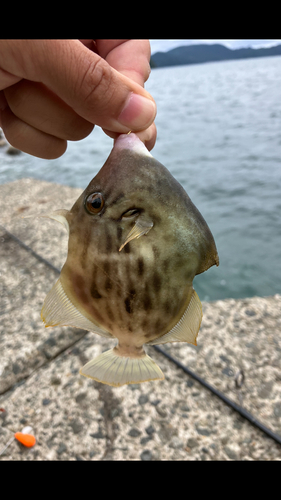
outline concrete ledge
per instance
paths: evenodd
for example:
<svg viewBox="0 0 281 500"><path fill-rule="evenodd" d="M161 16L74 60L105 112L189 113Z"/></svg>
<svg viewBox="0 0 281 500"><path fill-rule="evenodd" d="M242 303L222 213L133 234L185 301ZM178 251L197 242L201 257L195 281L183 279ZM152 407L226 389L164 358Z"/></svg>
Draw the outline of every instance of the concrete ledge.
<svg viewBox="0 0 281 500"><path fill-rule="evenodd" d="M32 425L38 442L32 449L25 449L15 441L0 458L4 460L265 460L281 460L281 447L250 424L152 348L148 352L160 366L166 377L164 381L123 387L115 389L81 377L78 372L84 362L115 344L94 334L70 328L45 328L40 319L40 310L46 294L58 277L56 273L21 247L1 228L0 235L1 276L0 342L0 450L14 433L26 425ZM165 349L218 389L243 406L267 426L281 435L281 296L223 300L203 304L204 316L197 347L181 344L166 344ZM60 225L46 219L22 219L23 215L37 214L60 208L70 208L82 190L31 179L25 179L0 186L1 211L0 224L60 269L65 260L67 248L67 236ZM246 379L238 392L235 383L235 375L242 369Z"/></svg>

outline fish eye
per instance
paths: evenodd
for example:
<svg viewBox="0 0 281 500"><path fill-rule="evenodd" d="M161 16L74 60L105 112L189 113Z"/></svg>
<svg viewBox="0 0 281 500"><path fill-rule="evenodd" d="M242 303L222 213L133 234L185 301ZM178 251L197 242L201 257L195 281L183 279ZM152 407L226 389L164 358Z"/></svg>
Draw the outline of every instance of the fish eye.
<svg viewBox="0 0 281 500"><path fill-rule="evenodd" d="M104 205L104 198L102 194L98 192L97 193L93 193L88 196L85 200L85 207L89 214L95 214L99 213L102 209Z"/></svg>

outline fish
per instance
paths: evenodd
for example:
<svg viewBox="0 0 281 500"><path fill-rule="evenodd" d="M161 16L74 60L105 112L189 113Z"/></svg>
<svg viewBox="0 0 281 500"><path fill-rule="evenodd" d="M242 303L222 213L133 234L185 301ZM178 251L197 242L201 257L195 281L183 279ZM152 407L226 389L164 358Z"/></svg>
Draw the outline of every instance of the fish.
<svg viewBox="0 0 281 500"><path fill-rule="evenodd" d="M117 339L117 344L81 367L80 374L102 383L117 387L127 384L133 384L164 379L163 372L153 359L146 353L145 346L175 342L187 342L195 345L202 318L202 308L200 300L192 285L194 277L215 265L219 266L219 259L214 238L206 222L181 185L163 165L154 158L135 133L119 135L105 163L74 204L70 210L60 209L45 215L63 224L68 232L68 252L58 280L46 296L41 313L41 317L46 326L70 326L87 330L109 339Z"/></svg>

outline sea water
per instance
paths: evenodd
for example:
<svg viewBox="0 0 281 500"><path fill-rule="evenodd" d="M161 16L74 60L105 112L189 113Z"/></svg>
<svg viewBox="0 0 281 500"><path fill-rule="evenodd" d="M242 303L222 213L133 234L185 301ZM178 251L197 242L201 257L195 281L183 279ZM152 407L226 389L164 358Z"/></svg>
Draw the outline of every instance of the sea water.
<svg viewBox="0 0 281 500"><path fill-rule="evenodd" d="M202 300L272 295L281 292L281 57L262 58L153 69L146 86L156 100L158 111L156 121L158 136L153 155L168 168L185 189L206 220L215 238L220 259L220 265L195 278L194 287ZM0 148L0 183L26 177L32 177L72 186L84 188L98 171L106 159L112 147L112 141L97 126L92 134L81 142L69 143L67 151L61 158L54 160L41 160L28 155L8 156L4 148ZM58 202L58 209L64 204Z"/></svg>

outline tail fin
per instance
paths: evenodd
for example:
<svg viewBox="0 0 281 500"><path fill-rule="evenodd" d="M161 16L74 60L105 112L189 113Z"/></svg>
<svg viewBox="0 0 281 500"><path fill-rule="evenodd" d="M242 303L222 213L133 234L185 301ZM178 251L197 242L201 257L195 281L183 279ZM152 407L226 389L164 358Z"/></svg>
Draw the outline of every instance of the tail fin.
<svg viewBox="0 0 281 500"><path fill-rule="evenodd" d="M117 387L127 384L131 384L154 380L163 380L164 376L161 370L155 362L146 354L144 356L136 358L126 357L118 355L115 349L113 348L98 356L89 362L80 370L80 374L98 381L105 384Z"/></svg>

